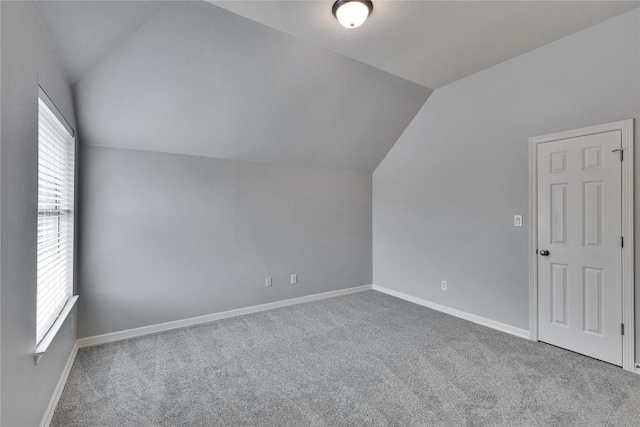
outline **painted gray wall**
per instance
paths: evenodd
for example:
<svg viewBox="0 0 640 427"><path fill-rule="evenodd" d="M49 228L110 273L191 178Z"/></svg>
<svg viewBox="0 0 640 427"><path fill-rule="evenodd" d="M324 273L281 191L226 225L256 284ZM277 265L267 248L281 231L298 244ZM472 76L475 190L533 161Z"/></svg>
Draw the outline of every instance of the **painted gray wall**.
<svg viewBox="0 0 640 427"><path fill-rule="evenodd" d="M372 173L431 93L429 89L242 17L205 2L182 1L166 6L130 38L74 85L82 140L87 144L279 164L289 164ZM54 2L48 8L59 8L65 4Z"/></svg>
<svg viewBox="0 0 640 427"><path fill-rule="evenodd" d="M85 337L302 296L368 284L372 280L371 227L371 174L291 166L278 166L249 162L99 147L85 146L84 150L81 201L79 335ZM289 284L290 274L298 274L298 285ZM265 288L266 277L273 277L273 287Z"/></svg>
<svg viewBox="0 0 640 427"><path fill-rule="evenodd" d="M435 91L395 145L373 174L374 276L375 284L523 329L528 329L528 227L513 228L513 215L522 214L528 223L528 138L534 136L640 116L640 46L639 13L637 9ZM449 291L440 291L440 280L448 280ZM636 173L636 187L640 196L640 173ZM640 284L640 269L636 268L636 283ZM640 307L640 292L636 292L637 302ZM636 342L640 351L640 338Z"/></svg>
<svg viewBox="0 0 640 427"><path fill-rule="evenodd" d="M74 125L74 114L70 87L40 25L32 2L1 2L1 132L0 157L1 161L0 212L2 223L0 231L1 263L1 372L1 425L6 426L30 426L39 425L73 347L76 337L67 321L38 365L34 367L33 356L36 344L36 249L38 150L38 81L42 85L68 120Z"/></svg>

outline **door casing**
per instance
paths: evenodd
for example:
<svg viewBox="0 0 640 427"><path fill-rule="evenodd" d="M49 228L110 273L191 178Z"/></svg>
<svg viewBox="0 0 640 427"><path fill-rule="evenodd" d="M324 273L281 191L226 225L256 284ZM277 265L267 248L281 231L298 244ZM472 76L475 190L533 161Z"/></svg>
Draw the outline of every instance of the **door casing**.
<svg viewBox="0 0 640 427"><path fill-rule="evenodd" d="M630 371L635 371L635 335L634 302L634 133L634 119L620 121L529 138L529 289L529 317L530 339L538 342L538 258L537 251L538 205L537 148L538 144L613 131L621 131L623 155L624 159L622 163L622 230L624 241L622 252L622 320L625 330L623 337L622 355L623 369Z"/></svg>

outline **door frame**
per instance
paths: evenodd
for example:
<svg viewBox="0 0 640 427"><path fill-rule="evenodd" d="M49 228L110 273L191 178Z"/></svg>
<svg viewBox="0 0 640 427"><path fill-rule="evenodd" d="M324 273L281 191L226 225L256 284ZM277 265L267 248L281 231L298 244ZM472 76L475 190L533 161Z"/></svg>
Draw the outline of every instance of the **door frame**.
<svg viewBox="0 0 640 427"><path fill-rule="evenodd" d="M622 354L622 368L628 371L635 371L634 274L634 119L620 121L529 138L529 296L529 317L530 339L538 342L538 258L537 251L538 205L537 148L538 144L613 131L621 131L624 161L622 163L622 235L624 239L624 246L622 250L622 320L625 330L623 337Z"/></svg>

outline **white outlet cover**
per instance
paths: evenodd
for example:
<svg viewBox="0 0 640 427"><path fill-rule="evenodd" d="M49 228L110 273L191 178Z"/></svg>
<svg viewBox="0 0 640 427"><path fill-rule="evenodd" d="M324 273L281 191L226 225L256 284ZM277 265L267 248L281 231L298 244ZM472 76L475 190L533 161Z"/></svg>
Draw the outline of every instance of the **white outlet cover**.
<svg viewBox="0 0 640 427"><path fill-rule="evenodd" d="M449 288L448 287L447 281L443 280L442 282L441 280L441 288L444 292L445 291Z"/></svg>
<svg viewBox="0 0 640 427"><path fill-rule="evenodd" d="M266 287L271 287L272 285L272 278L267 278L266 281Z"/></svg>
<svg viewBox="0 0 640 427"><path fill-rule="evenodd" d="M522 227L523 225L523 219L522 215L514 215L514 226L517 227Z"/></svg>
<svg viewBox="0 0 640 427"><path fill-rule="evenodd" d="M297 274L292 274L291 277L291 284L296 284L297 282Z"/></svg>

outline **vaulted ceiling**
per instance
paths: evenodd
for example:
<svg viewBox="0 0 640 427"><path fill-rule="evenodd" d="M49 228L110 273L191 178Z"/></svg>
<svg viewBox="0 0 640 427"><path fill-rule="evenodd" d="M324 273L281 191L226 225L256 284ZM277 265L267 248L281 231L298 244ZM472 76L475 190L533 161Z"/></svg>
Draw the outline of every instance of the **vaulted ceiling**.
<svg viewBox="0 0 640 427"><path fill-rule="evenodd" d="M432 2L376 1L373 15L363 26L354 31L341 28L330 13L332 1L49 1L37 2L37 7L74 88L80 137L83 144L365 172L373 172L432 92L431 87L438 87L525 52L637 6L637 2Z"/></svg>
<svg viewBox="0 0 640 427"><path fill-rule="evenodd" d="M37 6L51 36L56 44L70 82L74 83L78 80L128 38L168 3L161 1L59 1L51 0L36 2Z"/></svg>
<svg viewBox="0 0 640 427"><path fill-rule="evenodd" d="M85 144L281 164L287 164L372 173L431 93L429 89L314 44L283 33L205 2L180 1L168 3L75 83L74 88L80 138ZM60 17L60 21L45 20L50 25L74 25ZM59 2L54 2L41 11L48 14ZM92 14L87 20L100 19ZM65 30L66 38L73 31ZM59 45L71 45L60 40Z"/></svg>
<svg viewBox="0 0 640 427"><path fill-rule="evenodd" d="M374 9L369 19L356 30L346 29L338 25L331 13L332 0L309 0L299 1L277 0L208 0L213 3L241 15L274 28L320 45L419 84L435 89L532 50L639 6L639 1L456 1L432 1L374 0Z"/></svg>

